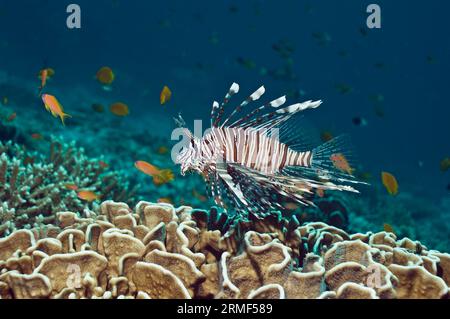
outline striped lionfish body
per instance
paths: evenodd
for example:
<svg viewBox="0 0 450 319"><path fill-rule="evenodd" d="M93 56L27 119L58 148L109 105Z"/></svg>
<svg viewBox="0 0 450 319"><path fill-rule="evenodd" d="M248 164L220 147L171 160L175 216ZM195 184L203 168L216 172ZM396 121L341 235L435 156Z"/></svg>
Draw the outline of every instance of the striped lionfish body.
<svg viewBox="0 0 450 319"><path fill-rule="evenodd" d="M346 154L346 159L351 157L344 148L344 139L339 137L312 149L307 149L301 136L297 136L288 124L294 115L307 109L317 108L322 101L308 101L283 107L287 98L283 96L261 106L232 121L250 102L258 100L265 92L265 87L260 87L232 111L226 119L222 120L225 110L230 98L239 91L239 86L234 82L221 104L214 102L211 113L211 127L202 138L193 136L189 130L184 129L189 142L177 156L176 162L181 165L181 171L183 175L188 171L196 171L203 176L208 186L208 191L218 205L225 207L224 197L231 202L237 211L252 211L256 213L266 213L268 209L282 209L280 201L285 200L293 201L306 205L314 205L311 199L316 190L335 190L357 192L349 183L359 183L350 174L337 170L330 159L337 154ZM182 118L176 121L182 126Z"/></svg>

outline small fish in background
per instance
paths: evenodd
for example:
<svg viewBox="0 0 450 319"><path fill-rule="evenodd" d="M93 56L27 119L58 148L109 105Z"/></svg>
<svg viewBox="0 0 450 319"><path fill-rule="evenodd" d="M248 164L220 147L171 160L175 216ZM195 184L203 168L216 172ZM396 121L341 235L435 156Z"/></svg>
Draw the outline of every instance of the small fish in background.
<svg viewBox="0 0 450 319"><path fill-rule="evenodd" d="M156 186L159 186L170 182L174 180L174 174L172 170L170 169L162 169L164 170L160 170L159 174L153 176L153 181Z"/></svg>
<svg viewBox="0 0 450 319"><path fill-rule="evenodd" d="M11 122L15 120L17 116L17 113L15 112L11 113L7 118L7 122Z"/></svg>
<svg viewBox="0 0 450 319"><path fill-rule="evenodd" d="M381 175L382 178L382 182L389 194L394 196L395 195L398 193L398 183L395 177L391 174L387 172L382 172Z"/></svg>
<svg viewBox="0 0 450 319"><path fill-rule="evenodd" d="M102 88L106 91L111 91L111 85L115 79L115 75L113 71L110 67L104 66L99 69L96 74L96 78L99 83L103 85Z"/></svg>
<svg viewBox="0 0 450 319"><path fill-rule="evenodd" d="M245 58L239 57L237 59L236 57L236 62L240 65L247 69L252 70L256 68L256 64L253 60Z"/></svg>
<svg viewBox="0 0 450 319"><path fill-rule="evenodd" d="M56 98L57 97L47 94L42 94L42 99L46 109L48 111L55 117L59 116L63 125L65 125L65 119L69 117L71 117L71 115L64 113L64 110L62 106Z"/></svg>
<svg viewBox="0 0 450 319"><path fill-rule="evenodd" d="M159 186L174 180L174 175L171 169L165 169L161 170L155 166L147 162L143 161L136 161L135 163L135 167L142 172L147 175L151 176L155 185Z"/></svg>
<svg viewBox="0 0 450 319"><path fill-rule="evenodd" d="M347 94L352 92L353 90L353 88L349 85L343 83L339 83L335 85L335 87L339 93L343 94Z"/></svg>
<svg viewBox="0 0 450 319"><path fill-rule="evenodd" d="M78 190L78 186L75 184L71 183L67 183L65 184L64 185L64 186L66 189L75 191Z"/></svg>
<svg viewBox="0 0 450 319"><path fill-rule="evenodd" d="M77 195L79 199L84 200L90 202L94 201L95 200L99 200L100 198L97 194L91 191L81 190L83 191L79 191Z"/></svg>
<svg viewBox="0 0 450 319"><path fill-rule="evenodd" d="M33 133L32 135L31 133L31 138L34 140L43 140L43 136L39 133Z"/></svg>
<svg viewBox="0 0 450 319"><path fill-rule="evenodd" d="M360 126L362 127L367 126L368 123L366 119L362 117L358 116L352 118L352 123L356 126Z"/></svg>
<svg viewBox="0 0 450 319"><path fill-rule="evenodd" d="M155 175L159 174L159 169L153 165L147 162L143 161L136 161L135 163L135 167L139 170L145 174L153 177Z"/></svg>
<svg viewBox="0 0 450 319"><path fill-rule="evenodd" d="M173 204L173 202L170 198L166 197L162 197L164 198L159 198L157 201L157 203L160 203Z"/></svg>
<svg viewBox="0 0 450 319"><path fill-rule="evenodd" d="M101 160L99 162L99 166L103 168L108 168L109 166L107 163Z"/></svg>
<svg viewBox="0 0 450 319"><path fill-rule="evenodd" d="M160 146L159 148L158 146L157 152L158 154L163 155L167 154L169 151L169 149L165 146Z"/></svg>
<svg viewBox="0 0 450 319"><path fill-rule="evenodd" d="M42 91L46 85L48 80L49 80L54 76L55 72L56 71L52 68L44 68L39 71L38 77L41 81L41 83L38 89L39 91L39 97L42 93Z"/></svg>
<svg viewBox="0 0 450 319"><path fill-rule="evenodd" d="M279 41L275 43L272 45L272 49L279 54L281 58L285 59L289 59L295 51L294 45L289 41L287 40L279 40Z"/></svg>
<svg viewBox="0 0 450 319"><path fill-rule="evenodd" d="M194 197L195 198L202 202L206 202L207 201L207 197L204 195L200 194L197 190L193 189L192 192L192 194Z"/></svg>
<svg viewBox="0 0 450 319"><path fill-rule="evenodd" d="M95 103L91 105L91 107L95 112L99 113L103 113L105 108L104 107L103 105L98 103Z"/></svg>
<svg viewBox="0 0 450 319"><path fill-rule="evenodd" d="M348 173L346 174L352 175L353 173L353 168L351 168L349 163L346 157L341 153L335 153L330 156L330 159L335 167L343 172Z"/></svg>
<svg viewBox="0 0 450 319"><path fill-rule="evenodd" d="M46 84L48 75L48 69L43 69L42 71L41 69L40 76L41 80L41 84L39 88L39 95L41 95L41 93Z"/></svg>
<svg viewBox="0 0 450 319"><path fill-rule="evenodd" d="M384 223L383 226L384 231L387 232L394 234L395 234L394 228L389 224L388 223Z"/></svg>
<svg viewBox="0 0 450 319"><path fill-rule="evenodd" d="M320 133L320 138L323 142L327 142L333 139L334 137L334 135L329 131L325 130Z"/></svg>
<svg viewBox="0 0 450 319"><path fill-rule="evenodd" d="M172 93L168 86L164 86L160 94L160 104L163 105L167 103L171 98L172 97Z"/></svg>
<svg viewBox="0 0 450 319"><path fill-rule="evenodd" d="M418 162L418 166L421 168L425 167L424 166L424 162L420 160Z"/></svg>
<svg viewBox="0 0 450 319"><path fill-rule="evenodd" d="M4 96L2 99L2 105L4 105L4 106L8 105L9 101L8 97Z"/></svg>
<svg viewBox="0 0 450 319"><path fill-rule="evenodd" d="M442 172L446 172L450 167L450 157L445 157L447 158L442 159L440 163L440 169Z"/></svg>
<svg viewBox="0 0 450 319"><path fill-rule="evenodd" d="M115 102L117 103L113 103L110 107L110 112L115 115L117 116L124 117L128 115L129 115L129 108L125 103L119 102Z"/></svg>
<svg viewBox="0 0 450 319"><path fill-rule="evenodd" d="M447 190L450 191L450 182L447 186Z"/></svg>

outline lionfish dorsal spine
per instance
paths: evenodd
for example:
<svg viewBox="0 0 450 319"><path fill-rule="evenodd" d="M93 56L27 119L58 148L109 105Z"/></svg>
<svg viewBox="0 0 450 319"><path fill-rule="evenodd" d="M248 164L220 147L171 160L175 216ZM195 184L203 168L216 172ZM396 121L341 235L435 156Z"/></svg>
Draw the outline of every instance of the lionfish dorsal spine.
<svg viewBox="0 0 450 319"><path fill-rule="evenodd" d="M226 94L220 106L213 104L213 107L211 113L211 119L212 127L217 127L221 121L225 106L227 105L232 96L238 93L239 91L239 86L237 83L233 82L230 88Z"/></svg>
<svg viewBox="0 0 450 319"><path fill-rule="evenodd" d="M221 127L225 127L225 126L232 117L237 113L241 111L243 107L244 107L250 103L259 99L265 92L265 87L261 86L238 105L224 121L221 125Z"/></svg>

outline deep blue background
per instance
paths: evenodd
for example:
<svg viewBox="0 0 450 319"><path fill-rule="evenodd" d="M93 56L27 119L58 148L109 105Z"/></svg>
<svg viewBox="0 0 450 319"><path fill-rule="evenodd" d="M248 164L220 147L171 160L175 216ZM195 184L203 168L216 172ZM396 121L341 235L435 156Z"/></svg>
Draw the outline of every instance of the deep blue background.
<svg viewBox="0 0 450 319"><path fill-rule="evenodd" d="M307 118L319 129L332 129L336 134L346 132L350 134L358 151L360 162L377 177L383 169L395 174L402 189L438 199L448 195L449 172L443 174L439 169L439 161L450 154L450 112L448 100L450 31L448 19L450 1L376 1L382 8L382 30L364 30L368 33L364 37L359 30L365 26L367 4L375 1L148 1L139 0L12 1L0 0L0 69L19 78L35 78L37 71L45 62L59 73L53 84L69 96L81 87L101 95L101 90L93 78L97 70L104 65L112 66L117 76L111 95L130 104L131 114L127 120L143 127L154 127L165 135L172 129L172 116L180 111L191 124L194 118L208 118L212 99L221 99L233 80L239 83L244 97L262 84L266 85L267 99L277 97L291 89L303 89L306 93L305 99L321 99L325 102L320 108L307 114ZM294 43L293 68L298 77L297 81L283 81L257 73L260 66L269 69L280 67L283 62L271 46L282 38ZM72 2L80 3L82 10L82 30L66 29L66 6ZM381 94L385 97L383 107L386 114L384 118L375 117L370 95ZM164 84L173 90L173 100L166 106L159 106L159 92ZM325 46L318 45L313 32L327 32L332 40ZM238 57L252 59L257 66L257 70L250 70L235 62ZM355 127L350 119L358 115L365 117L368 122L366 127ZM334 88L338 82L352 86L354 91L344 95ZM384 69L375 68L374 63L385 63ZM214 44L209 40L215 34L219 43ZM344 57L338 54L343 49L349 54ZM230 6L237 7L237 12L230 12Z"/></svg>

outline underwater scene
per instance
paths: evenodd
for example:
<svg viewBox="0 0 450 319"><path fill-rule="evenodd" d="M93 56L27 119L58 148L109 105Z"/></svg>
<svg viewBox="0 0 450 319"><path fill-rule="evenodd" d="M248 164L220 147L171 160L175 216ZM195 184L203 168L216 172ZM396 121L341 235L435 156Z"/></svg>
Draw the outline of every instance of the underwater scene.
<svg viewBox="0 0 450 319"><path fill-rule="evenodd" d="M65 299L272 299L444 299L450 297L450 110L446 101L450 70L447 16L449 2L436 0L420 5L412 1L252 0L241 1L47 0L0 0L0 299L60 298ZM180 312L196 311L186 306Z"/></svg>

